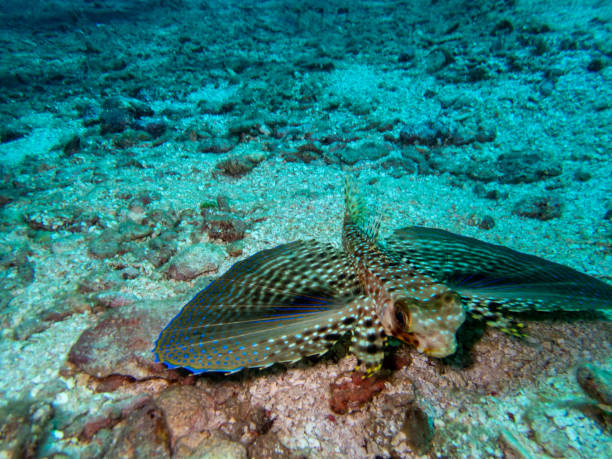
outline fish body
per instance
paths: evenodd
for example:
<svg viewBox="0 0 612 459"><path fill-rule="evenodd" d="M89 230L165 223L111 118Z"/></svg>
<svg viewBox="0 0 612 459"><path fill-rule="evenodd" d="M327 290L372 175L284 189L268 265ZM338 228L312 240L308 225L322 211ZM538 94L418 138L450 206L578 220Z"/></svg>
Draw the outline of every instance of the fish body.
<svg viewBox="0 0 612 459"><path fill-rule="evenodd" d="M374 317L368 317L363 326L369 325L369 329L361 329L362 325L358 325L356 335L364 336L368 339L358 344L352 350L368 368L375 368L382 359L382 345L387 336L393 336L416 347L419 351L434 357L444 357L454 353L456 349L455 333L465 319L465 313L460 296L442 284L406 264L393 259L382 250L377 240L379 223L375 221L370 227L366 226L365 207L354 183L347 179L345 186L345 197L346 207L343 228L343 246L358 276L360 286L367 297L372 299L374 306Z"/></svg>
<svg viewBox="0 0 612 459"><path fill-rule="evenodd" d="M153 351L156 359L171 368L182 367L194 372L235 372L244 368L267 367L275 363L296 361L306 356L323 354L344 335L351 334L351 350L368 373L376 371L382 362L385 342L390 335L413 345L420 351L434 357L444 357L455 352L457 330L469 314L512 334L521 335L521 325L509 314L526 311L612 309L612 286L573 269L503 247L433 228L410 227L399 230L384 242L378 239L380 220L368 218L363 199L350 179L345 182L345 211L342 235L343 250L315 241L297 241L259 252L237 263L188 302L160 334Z"/></svg>

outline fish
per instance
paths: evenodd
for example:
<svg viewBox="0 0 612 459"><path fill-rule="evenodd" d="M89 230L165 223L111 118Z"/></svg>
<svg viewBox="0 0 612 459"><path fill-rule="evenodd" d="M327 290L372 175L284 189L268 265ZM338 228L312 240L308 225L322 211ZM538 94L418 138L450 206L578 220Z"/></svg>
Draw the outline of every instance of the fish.
<svg viewBox="0 0 612 459"><path fill-rule="evenodd" d="M278 363L294 363L306 357L322 355L348 334L351 353L357 357L357 368L368 376L379 372L390 336L411 345L421 352L436 359L452 355L457 349L456 333L470 315L515 336L523 336L523 325L513 315L527 311L537 311L610 309L612 305L612 285L565 266L507 248L439 229L414 226L398 229L386 240L379 238L381 218L372 218L354 180L346 177L344 189L345 208L342 231L342 250L331 244L308 240L294 241L261 251L237 263L192 298L160 333L153 350L155 360L171 368L183 368L197 374L211 372L233 373L248 368L265 368Z"/></svg>

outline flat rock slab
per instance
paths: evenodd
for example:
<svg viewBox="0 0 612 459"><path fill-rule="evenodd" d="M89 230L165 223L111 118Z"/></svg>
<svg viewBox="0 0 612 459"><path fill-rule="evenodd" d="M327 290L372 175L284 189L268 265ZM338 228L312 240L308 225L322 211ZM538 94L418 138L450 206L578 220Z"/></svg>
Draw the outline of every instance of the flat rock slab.
<svg viewBox="0 0 612 459"><path fill-rule="evenodd" d="M177 299L159 301L143 301L135 304L114 309L104 314L96 324L83 332L68 354L68 361L81 371L97 378L104 378L114 375L121 375L140 380L152 377L162 377L170 379L177 379L176 371L167 370L163 364L154 362L152 351L156 339L163 328L180 309L184 301Z"/></svg>

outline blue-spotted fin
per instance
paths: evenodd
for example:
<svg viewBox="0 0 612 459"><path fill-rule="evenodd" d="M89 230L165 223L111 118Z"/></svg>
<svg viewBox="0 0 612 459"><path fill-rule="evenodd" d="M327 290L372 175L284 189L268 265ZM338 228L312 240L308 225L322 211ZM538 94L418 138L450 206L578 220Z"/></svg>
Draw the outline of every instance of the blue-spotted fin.
<svg viewBox="0 0 612 459"><path fill-rule="evenodd" d="M602 281L563 265L497 245L438 229L421 227L407 227L395 231L393 235L382 244L384 251L395 260L429 276L459 293L473 316L487 320L490 324L517 334L512 325L519 325L508 317L508 312L544 311L592 311L612 308L612 286Z"/></svg>
<svg viewBox="0 0 612 459"><path fill-rule="evenodd" d="M182 367L197 373L212 371L234 372L249 367L266 367L278 362L293 362L309 355L322 354L348 330L355 321L353 305L363 300L357 278L346 255L331 245L310 241L298 241L260 252L236 264L187 303L180 312L161 333L154 350L156 358L171 368Z"/></svg>

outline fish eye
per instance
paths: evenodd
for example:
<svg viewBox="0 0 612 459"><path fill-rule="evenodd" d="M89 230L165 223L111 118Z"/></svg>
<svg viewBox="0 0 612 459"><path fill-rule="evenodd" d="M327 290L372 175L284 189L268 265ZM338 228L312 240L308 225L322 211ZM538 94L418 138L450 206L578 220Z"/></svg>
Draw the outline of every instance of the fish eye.
<svg viewBox="0 0 612 459"><path fill-rule="evenodd" d="M397 323L401 328L405 327L408 321L407 320L407 314L400 310L401 309L396 309L395 312L395 318L397 322Z"/></svg>

